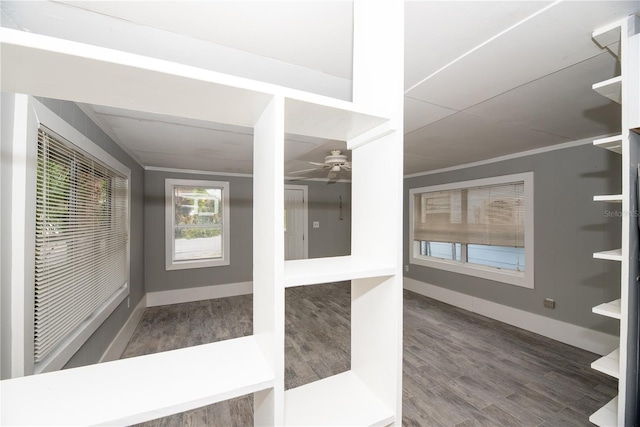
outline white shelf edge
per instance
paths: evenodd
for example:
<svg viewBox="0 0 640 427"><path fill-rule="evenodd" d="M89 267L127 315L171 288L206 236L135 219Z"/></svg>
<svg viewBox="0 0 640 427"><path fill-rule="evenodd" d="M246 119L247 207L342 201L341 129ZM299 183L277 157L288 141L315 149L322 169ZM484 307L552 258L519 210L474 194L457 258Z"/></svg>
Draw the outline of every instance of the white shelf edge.
<svg viewBox="0 0 640 427"><path fill-rule="evenodd" d="M594 424L601 427L610 427L618 425L617 412L618 400L617 396L589 417L589 421Z"/></svg>
<svg viewBox="0 0 640 427"><path fill-rule="evenodd" d="M619 104L621 103L622 76L617 76L612 78L605 81L600 82L593 84L592 89L602 95Z"/></svg>
<svg viewBox="0 0 640 427"><path fill-rule="evenodd" d="M607 149L616 153L621 154L622 152L622 135L616 135L614 136L597 139L593 141L593 145L596 146Z"/></svg>
<svg viewBox="0 0 640 427"><path fill-rule="evenodd" d="M622 261L622 249L613 249L615 250L610 250L606 251L598 252L593 253L593 258L607 260L618 261Z"/></svg>
<svg viewBox="0 0 640 427"><path fill-rule="evenodd" d="M615 195L594 195L593 197L593 201L596 202L606 202L621 203L622 201L622 194L617 194Z"/></svg>
<svg viewBox="0 0 640 427"><path fill-rule="evenodd" d="M592 312L600 315L616 319L621 319L621 301L622 300L618 299L613 301L601 304L592 308Z"/></svg>
<svg viewBox="0 0 640 427"><path fill-rule="evenodd" d="M619 378L620 374L619 357L619 349L615 349L614 351L598 359L591 364L591 368L615 378Z"/></svg>
<svg viewBox="0 0 640 427"><path fill-rule="evenodd" d="M130 425L173 414L274 387L274 375L266 360L255 337L249 336L203 345L42 374L0 381L2 425Z"/></svg>
<svg viewBox="0 0 640 427"><path fill-rule="evenodd" d="M394 413L351 371L349 371L299 387L285 391L285 426L348 426L352 425L365 426L387 426L395 421Z"/></svg>
<svg viewBox="0 0 640 427"><path fill-rule="evenodd" d="M382 263L374 259L362 259L351 256L343 256L341 257L333 257L285 261L284 286L288 287L319 284L348 280L366 278L391 276L397 273L394 265Z"/></svg>

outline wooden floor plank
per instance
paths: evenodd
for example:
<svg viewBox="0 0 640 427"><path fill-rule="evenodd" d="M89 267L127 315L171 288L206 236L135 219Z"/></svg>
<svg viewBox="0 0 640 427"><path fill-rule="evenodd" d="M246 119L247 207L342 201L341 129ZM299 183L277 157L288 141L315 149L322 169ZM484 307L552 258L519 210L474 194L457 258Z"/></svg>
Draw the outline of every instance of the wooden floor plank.
<svg viewBox="0 0 640 427"><path fill-rule="evenodd" d="M596 355L485 317L410 292L405 290L404 307L403 426L589 426L588 416L616 395L616 381L590 368L590 363L597 359ZM286 289L285 388L289 389L348 370L350 366L350 287L348 283L320 285ZM252 334L252 297L248 295L212 300L148 308L122 357L130 357ZM145 423L143 427L220 426L253 426L253 404L251 396L244 396L192 411Z"/></svg>

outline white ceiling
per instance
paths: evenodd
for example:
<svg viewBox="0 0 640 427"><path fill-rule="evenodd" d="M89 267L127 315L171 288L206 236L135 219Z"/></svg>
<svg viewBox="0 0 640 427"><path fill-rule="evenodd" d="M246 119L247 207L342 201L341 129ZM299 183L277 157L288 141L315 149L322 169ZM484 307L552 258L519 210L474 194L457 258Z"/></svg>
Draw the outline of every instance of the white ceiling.
<svg viewBox="0 0 640 427"><path fill-rule="evenodd" d="M567 1L561 2L539 1L418 1L406 3L405 50L405 174L419 173L590 137L610 134L619 130L619 106L595 93L590 85L616 75L616 58L601 49L589 38L593 29L640 10L639 1ZM353 13L350 1L266 1L164 2L2 2L2 25L14 28L170 60L348 100L351 92ZM250 174L252 167L252 135L249 129L83 104L82 108L117 142L145 166ZM344 143L287 135L285 171L308 169L308 161L321 161L331 148L344 148Z"/></svg>

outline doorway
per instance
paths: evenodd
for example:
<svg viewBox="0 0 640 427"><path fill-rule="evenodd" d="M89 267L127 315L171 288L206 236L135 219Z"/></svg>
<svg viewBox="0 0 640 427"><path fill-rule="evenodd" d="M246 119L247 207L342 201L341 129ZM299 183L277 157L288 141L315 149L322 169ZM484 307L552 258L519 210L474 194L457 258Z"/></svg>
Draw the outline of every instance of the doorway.
<svg viewBox="0 0 640 427"><path fill-rule="evenodd" d="M284 213L285 245L285 260L303 259L308 258L308 191L308 187L303 185L285 185L284 198Z"/></svg>

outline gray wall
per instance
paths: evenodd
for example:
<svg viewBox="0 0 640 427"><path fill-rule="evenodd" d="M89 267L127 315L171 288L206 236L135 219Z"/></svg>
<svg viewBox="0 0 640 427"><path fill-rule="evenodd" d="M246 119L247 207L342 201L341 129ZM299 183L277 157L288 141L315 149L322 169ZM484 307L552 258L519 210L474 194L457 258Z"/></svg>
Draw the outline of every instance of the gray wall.
<svg viewBox="0 0 640 427"><path fill-rule="evenodd" d="M92 121L72 102L41 98L38 98L42 103L92 141L119 161L131 169L131 178L130 183L131 201L130 260L130 305L128 309L126 298L122 303L78 351L67 364L65 368L85 365L98 362L101 357L124 324L144 294L144 245L143 216L144 208L143 204L144 172L143 168L118 146Z"/></svg>
<svg viewBox="0 0 640 427"><path fill-rule="evenodd" d="M409 189L425 186L534 171L534 195L535 289L528 289L474 277L411 264L407 277L473 296L573 324L613 334L618 334L619 322L591 313L591 307L620 297L620 263L593 259L591 253L620 247L621 223L618 217L608 217L608 212L620 210L620 205L592 201L593 195L621 193L620 155L588 144L469 168L406 179L404 205L404 264L409 265L409 209ZM553 298L556 302L556 310L544 309L543 298Z"/></svg>
<svg viewBox="0 0 640 427"><path fill-rule="evenodd" d="M147 292L154 292L252 281L253 264L252 255L252 243L253 193L252 178L155 171L146 170L145 175L145 276ZM230 186L231 246L231 263L227 266L165 271L165 182L166 178L181 179L194 179L228 181ZM350 184L340 183L328 185L323 182L304 182L296 181L295 185L307 185L309 189L309 257L349 255L350 251ZM343 220L339 220L339 195L343 196ZM313 221L320 221L320 228L314 230L311 226Z"/></svg>
<svg viewBox="0 0 640 427"><path fill-rule="evenodd" d="M296 185L307 185L309 198L309 258L350 255L351 251L351 185L347 183L339 183L329 184L322 182L305 181L301 183L296 182ZM339 208L340 196L342 196L342 220L340 220L340 212ZM321 226L317 229L313 228L313 221L318 221Z"/></svg>

